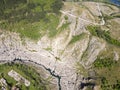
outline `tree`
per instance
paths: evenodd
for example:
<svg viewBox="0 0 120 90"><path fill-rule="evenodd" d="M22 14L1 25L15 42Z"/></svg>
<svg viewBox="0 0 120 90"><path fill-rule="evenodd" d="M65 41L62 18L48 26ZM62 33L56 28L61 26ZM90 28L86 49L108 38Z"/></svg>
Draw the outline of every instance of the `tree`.
<svg viewBox="0 0 120 90"><path fill-rule="evenodd" d="M55 0L53 4L51 6L54 13L59 13L59 11L62 7L63 3L62 4L62 0Z"/></svg>

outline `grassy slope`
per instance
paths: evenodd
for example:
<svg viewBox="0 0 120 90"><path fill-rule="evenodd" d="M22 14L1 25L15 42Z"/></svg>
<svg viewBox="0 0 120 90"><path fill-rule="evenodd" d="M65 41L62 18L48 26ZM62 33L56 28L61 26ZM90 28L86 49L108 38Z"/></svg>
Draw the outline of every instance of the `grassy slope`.
<svg viewBox="0 0 120 90"><path fill-rule="evenodd" d="M96 71L97 74L95 75L99 78L97 78L98 83L101 87L101 89L99 90L119 90L120 88L120 70L119 72L120 66L120 59L117 61L116 61L112 58L114 58L114 51L117 51L113 48L115 48L119 49L120 45L120 41L111 34L116 33L118 32L113 31L115 32L110 32L106 30L102 30L102 28L98 26L88 26L87 29L91 34L92 35L100 38L105 40L107 42L106 45L109 46L108 49L108 51L104 50L106 51L105 53L101 52L102 55L98 56L98 57L94 63L92 68ZM116 27L120 27L119 26L118 24L112 25L113 21L112 23L112 19L116 18L119 18L119 16L117 17L115 15L107 16L109 15L104 15L104 18L106 22L109 20L111 20L111 22L109 23L114 31L114 29L119 29ZM110 50L113 49L113 51ZM107 27L107 24L106 25ZM118 52L119 54L119 51Z"/></svg>
<svg viewBox="0 0 120 90"><path fill-rule="evenodd" d="M113 45L120 47L120 41L115 39L112 37L111 36L109 32L104 30L101 30L101 28L96 26L88 26L87 28L93 36L96 36L105 40L107 40L105 41Z"/></svg>
<svg viewBox="0 0 120 90"><path fill-rule="evenodd" d="M23 0L19 1L13 0L13 2L9 2L8 0L2 0L3 2L0 7L1 7L0 16L0 28L12 31L17 32L19 33L21 37L27 37L34 40L37 40L45 34L48 34L49 37L52 37L56 35L57 31L56 29L59 23L59 19L60 13L59 15L59 10L62 6L62 4L61 0L28 0ZM4 2L5 1L7 2Z"/></svg>
<svg viewBox="0 0 120 90"><path fill-rule="evenodd" d="M86 35L87 34L83 33L72 37L71 42L70 40L69 44L72 44L80 40L81 39L83 39Z"/></svg>
<svg viewBox="0 0 120 90"><path fill-rule="evenodd" d="M100 79L98 79L101 86L102 90L119 90L120 86L120 76L119 78L120 74L120 71L119 73L120 67L120 61L115 61L111 58L105 58L101 59L99 58L95 61L94 66L94 67L96 71L99 78Z"/></svg>
<svg viewBox="0 0 120 90"><path fill-rule="evenodd" d="M46 89L45 82L46 81L43 81L39 74L32 68L28 66L20 64L2 64L4 65L0 65L0 78L3 77L8 81L6 82L10 85L8 86L12 86L16 84L16 82L12 77L8 76L8 72L13 69L14 70L27 79L31 82L30 86L28 87L27 87L23 84L18 85L19 88L20 86L21 90L45 90Z"/></svg>

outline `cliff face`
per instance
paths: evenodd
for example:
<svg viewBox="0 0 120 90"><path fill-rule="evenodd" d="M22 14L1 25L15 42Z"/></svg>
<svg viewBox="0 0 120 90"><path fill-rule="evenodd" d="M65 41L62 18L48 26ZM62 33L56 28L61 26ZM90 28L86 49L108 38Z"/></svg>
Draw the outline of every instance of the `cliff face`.
<svg viewBox="0 0 120 90"><path fill-rule="evenodd" d="M60 22L58 28L65 24L66 23L68 23L68 26L62 31L52 38L50 38L46 35L42 37L39 41L35 42L28 39L21 40L21 39L17 33L9 32L2 30L1 29L0 40L0 60L13 60L16 58L18 58L22 60L30 60L43 65L47 68L51 69L50 70L55 72L55 74L60 76L61 77L60 82L58 85L60 84L62 90L79 90L80 82L84 79L82 79L85 75L81 72L85 72L88 71L91 67L93 63L101 53L105 52L106 49L109 52L115 52L115 60L119 60L120 51L119 47L113 46L110 45L102 38L92 35L87 28L88 25L91 25L98 26L104 30L108 30L110 31L112 36L113 36L118 40L120 41L120 38L118 33L120 33L120 22L119 18L115 17L111 19L106 20L106 17L111 15L114 14L116 15L120 11L119 8L118 8L114 6L101 3L88 2L80 3L76 3L66 2L68 3L64 3L63 9L59 12L63 13L61 15ZM78 71L77 65L81 66L85 69L80 69L80 67ZM108 49L109 47L109 45L111 46L113 50L109 50ZM55 80L52 81L54 84L59 81ZM116 30L117 31L116 36L114 30Z"/></svg>

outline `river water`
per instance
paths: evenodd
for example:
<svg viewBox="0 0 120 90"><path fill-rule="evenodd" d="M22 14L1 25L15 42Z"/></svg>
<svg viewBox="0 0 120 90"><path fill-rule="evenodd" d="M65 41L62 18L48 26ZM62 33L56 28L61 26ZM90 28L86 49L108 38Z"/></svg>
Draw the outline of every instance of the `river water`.
<svg viewBox="0 0 120 90"><path fill-rule="evenodd" d="M110 2L118 6L120 6L120 0L110 0Z"/></svg>

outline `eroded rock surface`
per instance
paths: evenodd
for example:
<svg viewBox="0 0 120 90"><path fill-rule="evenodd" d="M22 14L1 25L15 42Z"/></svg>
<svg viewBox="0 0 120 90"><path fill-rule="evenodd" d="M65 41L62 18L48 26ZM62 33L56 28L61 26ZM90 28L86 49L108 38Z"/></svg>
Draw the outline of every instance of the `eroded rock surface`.
<svg viewBox="0 0 120 90"><path fill-rule="evenodd" d="M76 3L72 5L77 8L73 8L70 3L65 3L64 9L67 13L67 9L72 15L62 13L60 25L59 24L58 29L63 23L64 25L65 20L64 16L67 16L68 18L67 22L71 23L70 24L66 29L54 38L50 39L47 35L43 36L38 42L33 42L29 39L25 39L25 43L21 39L18 34L10 32L4 32L2 31L0 35L0 60L13 60L16 58L23 60L30 60L35 62L43 66L47 69L50 69L53 74L54 71L54 74L59 76L60 77L60 83L61 89L59 89L59 84L57 89L62 90L79 90L79 86L81 81L82 81L83 75L78 75L78 73L75 67L76 63L79 61L84 68L89 68L93 62L94 62L101 51L105 49L105 41L96 37L91 36L88 30L86 30L86 26L92 24L96 21L97 21L96 17L100 15L100 14L99 10L94 8L94 7L98 7L95 3L91 3L83 3L83 7L79 6L80 5ZM85 34L83 37L74 43L70 44L70 42L74 36L79 35L84 33ZM119 57L115 51L115 59L117 60ZM56 79L57 80L53 80L54 83L58 83L59 81ZM92 12L85 8L88 7ZM86 20L79 19L78 17L85 19ZM90 4L94 5L90 7ZM99 20L98 22L95 23L99 23ZM88 20L88 22L85 21ZM103 10L103 5L102 8ZM104 12L106 11L105 9Z"/></svg>

